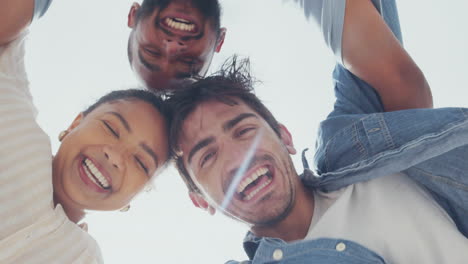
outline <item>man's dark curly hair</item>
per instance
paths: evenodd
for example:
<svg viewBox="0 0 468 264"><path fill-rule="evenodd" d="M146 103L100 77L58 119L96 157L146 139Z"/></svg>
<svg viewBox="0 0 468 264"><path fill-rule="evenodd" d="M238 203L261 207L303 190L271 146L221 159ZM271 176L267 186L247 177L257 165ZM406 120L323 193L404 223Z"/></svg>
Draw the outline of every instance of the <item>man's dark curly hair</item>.
<svg viewBox="0 0 468 264"><path fill-rule="evenodd" d="M199 104L209 101L219 101L231 106L237 105L240 100L256 112L268 123L278 136L280 136L279 123L272 114L259 99L254 93L253 84L255 83L250 74L250 63L248 59L243 59L239 61L235 55L226 61L219 71L208 77L190 82L189 82L179 89L175 90L170 97L169 101L174 114L170 130L170 146L173 158L178 170L190 191L194 192L201 193L190 176L184 164L182 154L180 154L179 142L183 124L186 119L195 109Z"/></svg>

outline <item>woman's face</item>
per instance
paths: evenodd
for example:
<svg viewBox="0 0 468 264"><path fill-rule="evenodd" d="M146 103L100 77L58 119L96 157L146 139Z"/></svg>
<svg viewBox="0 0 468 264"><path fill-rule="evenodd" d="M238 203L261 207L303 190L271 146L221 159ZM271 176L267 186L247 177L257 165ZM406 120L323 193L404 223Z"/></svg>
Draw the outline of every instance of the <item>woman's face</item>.
<svg viewBox="0 0 468 264"><path fill-rule="evenodd" d="M137 99L121 99L100 105L86 116L80 115L75 119L69 129L69 133L65 136L53 162L53 174L54 194L55 200L77 209L106 210L115 210L126 206L136 194L142 190L147 182L163 167L168 157L168 144L165 119L155 108L148 103Z"/></svg>

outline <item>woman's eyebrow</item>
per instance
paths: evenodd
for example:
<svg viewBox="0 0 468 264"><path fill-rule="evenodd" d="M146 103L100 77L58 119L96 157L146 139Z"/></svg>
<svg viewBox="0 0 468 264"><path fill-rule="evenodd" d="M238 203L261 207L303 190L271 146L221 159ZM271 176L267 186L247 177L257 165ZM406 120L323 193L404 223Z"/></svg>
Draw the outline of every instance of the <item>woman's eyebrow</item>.
<svg viewBox="0 0 468 264"><path fill-rule="evenodd" d="M127 121L120 113L113 111L109 112L108 113L115 116L120 120L122 124L129 133L131 133L132 132L131 127L130 127L128 122Z"/></svg>
<svg viewBox="0 0 468 264"><path fill-rule="evenodd" d="M158 158L156 154L147 144L142 142L141 144L140 142L140 145L152 158L155 164L156 168L160 167L159 166L159 163Z"/></svg>

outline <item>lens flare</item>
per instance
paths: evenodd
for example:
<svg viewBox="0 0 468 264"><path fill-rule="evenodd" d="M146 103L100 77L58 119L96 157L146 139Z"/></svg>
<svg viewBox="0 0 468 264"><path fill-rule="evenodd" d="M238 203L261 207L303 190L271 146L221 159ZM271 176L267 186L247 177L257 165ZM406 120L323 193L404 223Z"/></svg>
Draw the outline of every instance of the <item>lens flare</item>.
<svg viewBox="0 0 468 264"><path fill-rule="evenodd" d="M226 209L233 197L237 188L251 161L257 148L263 133L263 130L259 130L246 154L244 159L241 165L237 171L229 187L225 197L221 205L221 209L224 210Z"/></svg>

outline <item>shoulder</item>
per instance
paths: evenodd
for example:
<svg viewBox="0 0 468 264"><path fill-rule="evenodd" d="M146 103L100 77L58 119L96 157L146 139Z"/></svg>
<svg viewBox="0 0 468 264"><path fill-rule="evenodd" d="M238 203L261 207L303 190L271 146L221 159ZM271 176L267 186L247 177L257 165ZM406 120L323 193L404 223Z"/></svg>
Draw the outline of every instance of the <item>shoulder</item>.
<svg viewBox="0 0 468 264"><path fill-rule="evenodd" d="M18 66L23 64L25 53L25 41L29 32L30 31L26 30L13 40L5 44L0 46L0 71L4 73L7 72L11 72L17 69Z"/></svg>

